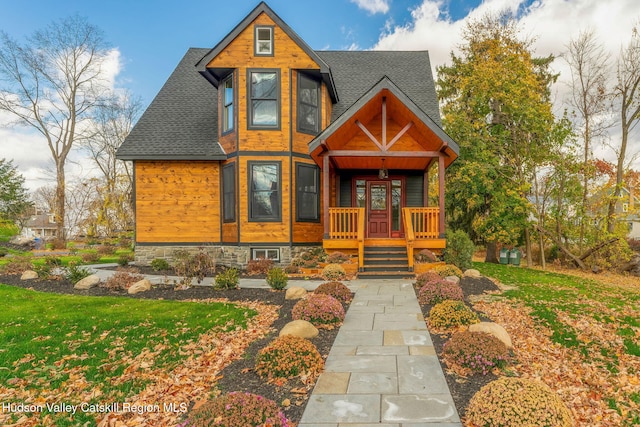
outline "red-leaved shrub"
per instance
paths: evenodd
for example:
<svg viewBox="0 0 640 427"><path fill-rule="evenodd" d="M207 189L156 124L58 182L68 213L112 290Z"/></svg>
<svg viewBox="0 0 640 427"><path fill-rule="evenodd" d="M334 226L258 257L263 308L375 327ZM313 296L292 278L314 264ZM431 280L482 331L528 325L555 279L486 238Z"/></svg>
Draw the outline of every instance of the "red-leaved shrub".
<svg viewBox="0 0 640 427"><path fill-rule="evenodd" d="M295 320L307 320L318 328L330 328L342 322L345 316L345 312L341 303L335 298L329 295L319 294L308 294L307 298L301 300L295 304L292 310L292 318Z"/></svg>
<svg viewBox="0 0 640 427"><path fill-rule="evenodd" d="M462 375L472 374L480 374L485 375L492 371L495 367L504 367L511 359L509 351L504 343L494 336L481 332L476 332L465 331L454 334L446 343L443 348L443 358L449 368Z"/></svg>
<svg viewBox="0 0 640 427"><path fill-rule="evenodd" d="M445 300L463 300L464 298L462 290L458 284L446 280L440 279L425 283L418 291L418 300L421 305L431 305L436 304Z"/></svg>
<svg viewBox="0 0 640 427"><path fill-rule="evenodd" d="M335 298L341 302L347 304L351 302L353 295L350 289L345 285L341 282L337 281L330 281L320 285L315 289L314 293L318 294L322 294L329 295Z"/></svg>

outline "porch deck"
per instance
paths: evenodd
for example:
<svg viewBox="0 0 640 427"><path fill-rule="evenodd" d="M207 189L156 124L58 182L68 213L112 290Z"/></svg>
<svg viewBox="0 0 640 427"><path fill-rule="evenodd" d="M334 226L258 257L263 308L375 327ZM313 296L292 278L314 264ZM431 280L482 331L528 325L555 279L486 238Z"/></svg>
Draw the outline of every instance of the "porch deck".
<svg viewBox="0 0 640 427"><path fill-rule="evenodd" d="M364 266L364 253L366 247L406 247L409 269L413 272L414 260L414 250L428 249L438 253L446 247L446 240L441 237L443 233L439 229L439 208L431 207L408 207L402 208L402 215L404 230L404 237L390 238L367 238L365 227L365 208L335 208L329 208L329 236L323 240L323 248L331 250L356 251L358 257L358 267L361 272Z"/></svg>

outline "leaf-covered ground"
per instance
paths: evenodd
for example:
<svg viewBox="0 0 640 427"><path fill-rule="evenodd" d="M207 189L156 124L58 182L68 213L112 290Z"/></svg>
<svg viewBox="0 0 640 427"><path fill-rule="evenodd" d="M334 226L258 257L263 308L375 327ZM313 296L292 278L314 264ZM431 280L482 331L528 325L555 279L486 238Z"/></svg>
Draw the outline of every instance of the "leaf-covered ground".
<svg viewBox="0 0 640 427"><path fill-rule="evenodd" d="M498 279L503 284L517 287L504 293L504 297L490 302L480 301L474 307L505 327L511 336L518 364L512 367L513 374L542 380L559 394L573 415L577 426L600 427L640 426L640 281L633 277L609 275L603 277L584 274L568 275L486 264L476 264L485 275Z"/></svg>

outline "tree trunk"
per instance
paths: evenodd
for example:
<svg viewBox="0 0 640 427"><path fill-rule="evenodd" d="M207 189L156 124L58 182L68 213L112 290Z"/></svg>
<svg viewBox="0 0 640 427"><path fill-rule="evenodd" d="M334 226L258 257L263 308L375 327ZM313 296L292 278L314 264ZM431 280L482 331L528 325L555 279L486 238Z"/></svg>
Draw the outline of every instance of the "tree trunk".
<svg viewBox="0 0 640 427"><path fill-rule="evenodd" d="M530 232L529 227L525 228L525 234L526 252L527 267L531 267L533 266L532 253L532 244L531 239Z"/></svg>
<svg viewBox="0 0 640 427"><path fill-rule="evenodd" d="M540 263L542 270L546 269L546 258L545 254L544 237L543 233L540 232L539 235L540 255Z"/></svg>
<svg viewBox="0 0 640 427"><path fill-rule="evenodd" d="M56 162L56 179L57 181L55 197L54 216L56 224L56 235L58 240L66 241L65 224L65 181L64 160Z"/></svg>
<svg viewBox="0 0 640 427"><path fill-rule="evenodd" d="M499 262L497 256L496 251L497 253L497 246L496 242L487 242L486 249L486 253L485 262L492 263L497 263Z"/></svg>

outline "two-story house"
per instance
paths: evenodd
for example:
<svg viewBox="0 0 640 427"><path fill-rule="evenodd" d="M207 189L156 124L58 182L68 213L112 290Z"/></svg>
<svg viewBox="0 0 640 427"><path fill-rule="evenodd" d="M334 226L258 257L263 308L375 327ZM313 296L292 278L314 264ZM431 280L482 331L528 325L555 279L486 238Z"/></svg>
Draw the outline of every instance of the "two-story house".
<svg viewBox="0 0 640 427"><path fill-rule="evenodd" d="M173 250L202 247L214 253L222 264L245 265L250 259L269 258L285 263L301 251L321 244L328 250L357 253L361 270L364 266L364 249L373 246L395 247L412 252L414 248L442 249L444 245L444 170L457 158L459 147L442 129L428 51L314 51L263 1L212 49L190 48L120 148L118 158L135 162L135 237L137 261L147 262L156 257L170 257ZM439 206L426 206L430 172L439 174Z"/></svg>

